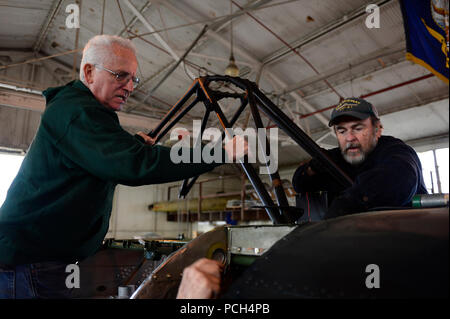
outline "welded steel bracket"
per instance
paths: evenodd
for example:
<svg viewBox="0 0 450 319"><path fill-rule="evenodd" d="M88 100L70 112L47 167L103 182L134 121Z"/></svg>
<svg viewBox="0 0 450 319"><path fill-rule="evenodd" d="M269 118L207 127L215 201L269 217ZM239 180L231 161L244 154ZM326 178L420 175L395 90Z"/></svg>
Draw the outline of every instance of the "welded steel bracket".
<svg viewBox="0 0 450 319"><path fill-rule="evenodd" d="M215 113L223 129L222 141L226 134L231 135L230 131L246 107L250 105L251 114L257 128L264 128L260 114L260 110L274 123L290 137L311 156L317 160L323 168L327 170L334 179L345 187L350 186L353 182L328 156L310 137L260 91L256 84L248 80L229 76L214 75L197 78L185 94L168 112L161 121L148 135L156 140L155 144L163 137L196 105L202 102L205 108L205 113L202 120L200 133L201 137L206 127L207 122L211 113ZM274 224L284 224L295 223L301 215L301 211L295 207L289 207L288 202L278 171L269 174L277 201L275 204L254 168L251 164L241 160L240 164L253 186L267 213ZM224 98L234 98L239 99L241 103L230 120L227 119L218 102ZM210 86L214 83L229 83L239 88L245 92L243 94L215 90ZM184 180L180 190L179 197L185 197L199 176ZM269 144L266 138L266 152L270 153ZM192 97L195 98L188 104Z"/></svg>

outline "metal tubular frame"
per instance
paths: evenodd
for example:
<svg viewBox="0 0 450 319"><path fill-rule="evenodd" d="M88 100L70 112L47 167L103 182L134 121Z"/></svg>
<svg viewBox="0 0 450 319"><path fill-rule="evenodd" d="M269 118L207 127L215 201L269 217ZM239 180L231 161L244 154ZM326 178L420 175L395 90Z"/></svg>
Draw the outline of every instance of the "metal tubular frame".
<svg viewBox="0 0 450 319"><path fill-rule="evenodd" d="M202 136L211 113L215 113L223 129L221 143L226 134L231 135L229 131L233 126L247 105L249 105L257 128L264 128L259 111L261 111L310 155L314 158L340 183L346 187L350 186L353 182L323 151L313 140L259 90L256 84L248 80L235 77L217 75L197 78L185 94L169 111L157 126L148 135L156 139L156 143L199 102L203 102L205 109L205 114L202 120L200 134ZM270 175L278 205L275 205L255 169L252 165L241 160L240 164L259 197L267 213L274 224L293 223L299 218L299 211L294 207L289 207L287 199L280 178L278 171ZM229 122L217 101L223 98L237 98L241 99L241 104ZM239 94L215 91L209 88L209 84L215 82L223 82L230 83L243 90L246 94ZM179 197L185 197L197 180L198 176L184 180L179 193ZM186 103L195 94L196 98L185 108ZM265 139L267 153L269 144L267 138Z"/></svg>

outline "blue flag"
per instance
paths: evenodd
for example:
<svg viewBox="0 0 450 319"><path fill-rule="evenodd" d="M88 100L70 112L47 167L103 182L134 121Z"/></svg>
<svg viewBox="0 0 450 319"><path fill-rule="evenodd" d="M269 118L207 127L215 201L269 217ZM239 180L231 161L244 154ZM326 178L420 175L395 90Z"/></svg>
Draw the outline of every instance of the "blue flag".
<svg viewBox="0 0 450 319"><path fill-rule="evenodd" d="M406 37L407 51L406 55L407 59L425 67L446 83L449 84L448 29L448 17L449 11L448 4L448 0L401 0L401 5L404 23Z"/></svg>

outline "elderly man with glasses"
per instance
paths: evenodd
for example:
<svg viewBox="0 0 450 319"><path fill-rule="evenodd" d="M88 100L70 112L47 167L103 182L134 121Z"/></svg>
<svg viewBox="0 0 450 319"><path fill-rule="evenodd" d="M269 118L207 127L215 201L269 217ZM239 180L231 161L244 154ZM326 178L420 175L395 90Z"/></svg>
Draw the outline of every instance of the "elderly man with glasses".
<svg viewBox="0 0 450 319"><path fill-rule="evenodd" d="M0 210L0 298L62 298L70 296L70 290L66 286L66 266L91 256L99 249L108 230L114 191L117 184L133 186L171 182L208 172L222 163L175 164L171 161L169 148L153 144L153 140L143 133L138 133L143 139L128 133L120 126L116 111L121 109L139 82L136 73L138 64L134 47L130 41L116 36L101 35L91 39L84 48L80 71L80 80L73 81L62 87L50 88L43 92L46 99L46 108L36 135L19 171L8 192L7 198ZM233 155L234 139L225 145L226 154L235 160L245 155L247 147L245 141Z"/></svg>

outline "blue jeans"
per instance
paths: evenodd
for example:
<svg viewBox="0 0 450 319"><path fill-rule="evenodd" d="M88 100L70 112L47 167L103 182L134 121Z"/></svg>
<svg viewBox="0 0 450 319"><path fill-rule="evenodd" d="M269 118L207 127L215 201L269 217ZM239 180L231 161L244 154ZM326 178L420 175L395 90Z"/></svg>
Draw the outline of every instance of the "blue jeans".
<svg viewBox="0 0 450 319"><path fill-rule="evenodd" d="M37 299L41 298L62 299L70 298L73 288L66 288L66 279L69 273L64 272L68 263L56 262L45 262L41 263L37 263L14 266L9 266L0 264L0 299Z"/></svg>

